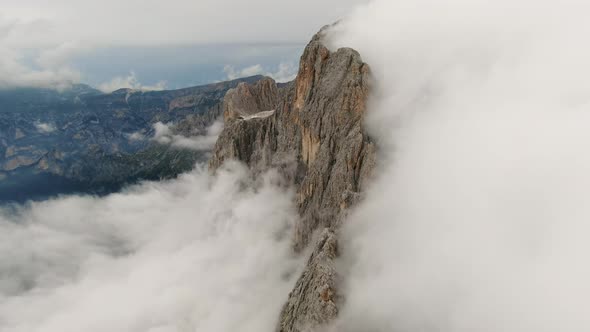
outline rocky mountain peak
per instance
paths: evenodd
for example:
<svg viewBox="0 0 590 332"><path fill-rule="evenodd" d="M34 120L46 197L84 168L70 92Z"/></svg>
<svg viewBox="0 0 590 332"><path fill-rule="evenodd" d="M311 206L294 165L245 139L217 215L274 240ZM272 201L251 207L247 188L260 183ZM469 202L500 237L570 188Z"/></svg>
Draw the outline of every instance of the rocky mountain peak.
<svg viewBox="0 0 590 332"><path fill-rule="evenodd" d="M300 252L311 242L314 234L320 233L306 267L288 298L279 318L277 331L302 331L327 323L337 315L341 297L338 292L337 277L333 264L338 252L338 230L349 208L358 201L375 165L375 146L363 129L363 121L369 89L369 68L362 60L358 52L345 47L332 53L322 42L325 28L313 37L301 57L298 75L294 83L278 88L272 79L262 80L255 84L242 84L228 92L224 100L224 116L226 125L217 142L209 167L214 170L230 158L245 162L256 174L276 167L297 189L297 206L301 217L295 227L293 238L294 250Z"/></svg>

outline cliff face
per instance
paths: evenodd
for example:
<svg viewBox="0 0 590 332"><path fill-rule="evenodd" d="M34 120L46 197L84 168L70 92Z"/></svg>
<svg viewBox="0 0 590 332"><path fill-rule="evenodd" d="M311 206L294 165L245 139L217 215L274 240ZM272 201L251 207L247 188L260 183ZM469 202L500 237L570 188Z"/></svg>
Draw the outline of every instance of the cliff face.
<svg viewBox="0 0 590 332"><path fill-rule="evenodd" d="M300 251L311 243L313 234L319 231L319 236L303 273L290 294L279 318L277 331L300 331L313 328L329 321L337 315L340 299L333 261L338 255L337 231L349 207L357 202L375 165L375 146L363 130L363 119L369 87L369 69L355 50L344 48L331 53L322 43L322 31L310 41L302 56L296 81L280 88L270 79L263 80L254 85L243 84L228 92L224 101L224 117L226 125L217 142L210 164L211 169L216 169L227 159L236 159L245 162L256 174L275 167L297 187L297 205L301 218L295 228L294 249Z"/></svg>
<svg viewBox="0 0 590 332"><path fill-rule="evenodd" d="M223 104L223 114L225 122L235 119L253 114L263 110L270 110L274 108L278 101L279 95L277 86L273 80L265 78L252 85L245 82L239 84L236 88L229 90L224 99Z"/></svg>

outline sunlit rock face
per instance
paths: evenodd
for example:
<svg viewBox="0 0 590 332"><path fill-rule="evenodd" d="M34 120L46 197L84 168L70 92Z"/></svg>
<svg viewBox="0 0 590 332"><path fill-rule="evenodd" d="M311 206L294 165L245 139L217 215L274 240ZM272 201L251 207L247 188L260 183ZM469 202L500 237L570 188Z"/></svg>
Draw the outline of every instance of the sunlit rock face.
<svg viewBox="0 0 590 332"><path fill-rule="evenodd" d="M289 295L285 294L287 301L279 318L277 331L301 331L327 323L336 316L342 299L337 287L337 277L333 261L338 255L337 231L349 207L357 202L375 166L375 145L363 130L363 121L369 89L369 68L362 60L358 52L346 47L332 52L322 43L323 30L308 44L301 58L298 76L294 82L277 88L270 80L261 81L255 85L242 85L228 92L224 104L225 128L218 140L209 164L213 171L227 159L237 159L245 162L257 173L276 167L297 189L296 199L301 218L296 225L293 238L295 251L301 251L309 245L317 230L321 233L315 242L305 270Z"/></svg>

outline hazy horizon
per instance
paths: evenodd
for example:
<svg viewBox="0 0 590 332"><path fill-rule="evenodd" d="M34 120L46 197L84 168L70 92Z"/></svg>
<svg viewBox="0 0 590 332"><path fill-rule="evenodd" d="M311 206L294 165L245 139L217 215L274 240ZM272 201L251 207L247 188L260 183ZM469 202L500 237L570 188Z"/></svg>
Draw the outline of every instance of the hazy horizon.
<svg viewBox="0 0 590 332"><path fill-rule="evenodd" d="M267 43L263 44L238 44L181 45L169 46L136 46L104 48L93 50L92 53L76 55L69 60L70 66L80 74L79 78L71 83L86 84L106 92L122 88L145 88L149 90L169 89L171 90L229 80L237 78L258 75L269 76L280 82L291 80L296 73L299 57L306 43L280 44ZM34 67L34 60L37 54L28 54L24 61Z"/></svg>
<svg viewBox="0 0 590 332"><path fill-rule="evenodd" d="M342 18L356 5L367 0L329 0L318 3L308 0L277 5L270 0L257 0L246 3L221 3L209 0L203 1L174 0L164 3L153 1L93 1L55 0L50 4L40 0L23 1L5 0L0 18L0 87L19 86L53 86L65 82L86 83L104 90L127 87L150 89L172 89L223 80L244 73L266 74L281 79L292 77L301 51L311 36L323 26Z"/></svg>

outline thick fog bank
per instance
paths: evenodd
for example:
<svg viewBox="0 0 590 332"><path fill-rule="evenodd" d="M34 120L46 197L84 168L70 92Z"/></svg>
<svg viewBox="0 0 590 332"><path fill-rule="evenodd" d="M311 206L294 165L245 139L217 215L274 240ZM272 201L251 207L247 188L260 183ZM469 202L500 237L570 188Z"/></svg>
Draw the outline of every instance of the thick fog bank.
<svg viewBox="0 0 590 332"><path fill-rule="evenodd" d="M477 331L499 332L590 331L590 240L590 47L586 41L590 28L590 5L581 1L542 1L378 0L359 9L329 34L332 47L351 46L371 65L376 87L369 109L368 129L378 142L380 167L373 187L344 230L342 272L347 281L344 290L347 300L336 329L350 331L446 332Z"/></svg>
<svg viewBox="0 0 590 332"><path fill-rule="evenodd" d="M143 184L103 198L83 197L68 197L7 209L0 210L0 330L4 332L93 332L116 331L132 332L229 331L272 331L281 307L293 283L300 263L290 251L290 228L296 215L292 203L292 195L272 173L253 183L244 167L231 165L212 177L200 168L173 181Z"/></svg>

